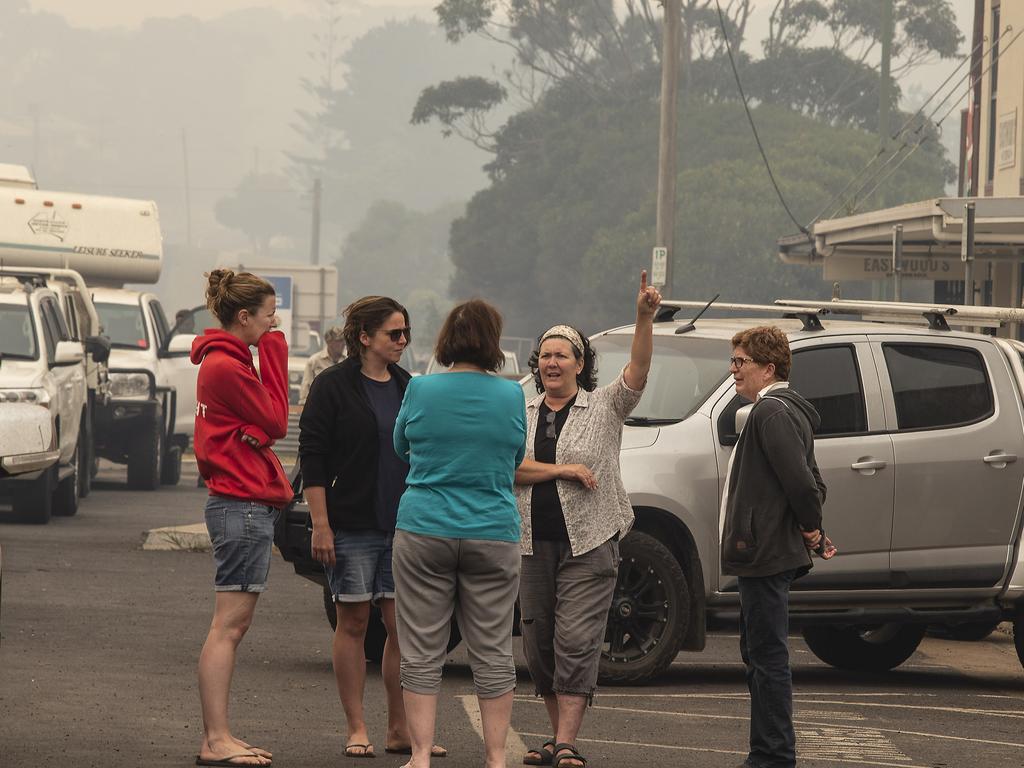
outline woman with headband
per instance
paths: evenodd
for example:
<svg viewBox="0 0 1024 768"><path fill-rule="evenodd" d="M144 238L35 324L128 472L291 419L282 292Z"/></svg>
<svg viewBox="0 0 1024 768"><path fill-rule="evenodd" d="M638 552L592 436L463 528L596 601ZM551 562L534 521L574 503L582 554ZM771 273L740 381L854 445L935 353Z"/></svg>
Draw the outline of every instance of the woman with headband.
<svg viewBox="0 0 1024 768"><path fill-rule="evenodd" d="M619 455L623 423L641 399L651 362L653 319L662 298L657 288L647 286L645 270L641 275L630 361L611 384L596 389L596 357L587 339L571 325L557 325L544 332L530 362L539 395L527 403L527 453L515 476L517 500L522 522L520 604L524 653L538 695L543 697L552 727L553 738L524 756L523 764L581 768L587 763L575 746L585 710L595 691L601 648L619 564L618 541L631 528L634 516L620 476Z"/></svg>

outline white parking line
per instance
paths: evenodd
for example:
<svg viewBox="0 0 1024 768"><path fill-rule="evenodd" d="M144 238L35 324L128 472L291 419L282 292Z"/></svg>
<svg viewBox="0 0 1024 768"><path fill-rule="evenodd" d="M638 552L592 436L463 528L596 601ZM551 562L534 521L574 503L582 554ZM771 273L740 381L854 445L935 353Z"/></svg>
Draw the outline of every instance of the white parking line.
<svg viewBox="0 0 1024 768"><path fill-rule="evenodd" d="M519 764L528 749L518 733L510 726L506 743L506 761L512 764ZM482 719L476 695L459 695L463 707L472 726L483 742Z"/></svg>
<svg viewBox="0 0 1024 768"><path fill-rule="evenodd" d="M712 753L716 754L746 756L746 751L719 749L707 747L700 747L639 742L632 742L581 737L578 741L582 743L589 743L628 747L632 749L641 748L645 750L650 749L661 749L685 752ZM829 756L828 760L832 763L843 763L855 765L862 765L877 766L883 768L934 768L929 765L918 765L905 762L885 762L868 760L848 759ZM797 756L804 760L814 760L818 757L813 754L801 754ZM539 737L546 737L545 734L540 734L523 732L522 736Z"/></svg>
<svg viewBox="0 0 1024 768"><path fill-rule="evenodd" d="M636 714L658 715L681 718L694 719L728 720L748 722L749 717L745 716L724 715L703 713L675 712L660 710L653 710L593 705L591 709ZM883 728L877 727L872 729L881 733L892 733L909 736L917 736L932 739L938 739L1015 748L1024 750L1024 743L996 741L988 738L975 738L955 736L947 734L910 731L903 729ZM795 717L793 724L803 726L834 727L834 723L826 723Z"/></svg>

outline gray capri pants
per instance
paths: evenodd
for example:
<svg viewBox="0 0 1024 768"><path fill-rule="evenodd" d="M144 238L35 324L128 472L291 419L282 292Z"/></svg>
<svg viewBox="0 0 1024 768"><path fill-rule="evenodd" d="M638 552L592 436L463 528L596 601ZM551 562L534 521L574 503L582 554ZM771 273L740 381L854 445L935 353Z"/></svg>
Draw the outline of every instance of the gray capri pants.
<svg viewBox="0 0 1024 768"><path fill-rule="evenodd" d="M573 558L569 542L533 541L533 555L523 555L520 601L524 653L537 695L566 694L591 698L596 687L600 657L619 561L618 541L611 539L590 551Z"/></svg>
<svg viewBox="0 0 1024 768"><path fill-rule="evenodd" d="M512 635L515 599L519 589L520 553L518 542L441 538L397 530L394 539L392 564L396 596L396 618L401 647L401 680L403 688L418 694L435 695L439 693L453 610L468 651L476 692L480 698L494 698L515 690L516 675L512 652Z"/></svg>

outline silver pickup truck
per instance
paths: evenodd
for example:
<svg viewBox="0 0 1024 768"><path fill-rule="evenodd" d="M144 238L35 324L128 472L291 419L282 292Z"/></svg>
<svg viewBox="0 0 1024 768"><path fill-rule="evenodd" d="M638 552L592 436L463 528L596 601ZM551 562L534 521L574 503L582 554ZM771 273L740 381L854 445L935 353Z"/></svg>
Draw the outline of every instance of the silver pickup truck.
<svg viewBox="0 0 1024 768"><path fill-rule="evenodd" d="M681 650L703 650L707 628L736 622L739 606L736 580L719 573L720 502L727 464L747 402L737 396L727 366L733 333L755 325L775 324L787 331L794 354L791 384L816 406L823 421L816 435L816 456L828 489L823 524L841 552L793 584L790 615L816 656L835 667L887 671L912 656L929 626L977 630L1007 619L1018 622L1017 651L1024 660L1024 561L1019 554L1024 467L1024 343L950 328L954 324L993 327L1005 321L1024 322L1024 310L857 302L730 307L745 317L684 322L675 316L692 312L688 302L665 302L655 325L653 362L644 396L624 428L621 457L622 476L636 514L635 528L620 542L621 564L600 666L602 682L643 682L663 672ZM277 544L300 573L314 579L321 573L308 556L308 513L300 501L282 519ZM629 359L633 327L625 326L592 337L598 355L599 385L610 382ZM826 319L841 313L860 319Z"/></svg>

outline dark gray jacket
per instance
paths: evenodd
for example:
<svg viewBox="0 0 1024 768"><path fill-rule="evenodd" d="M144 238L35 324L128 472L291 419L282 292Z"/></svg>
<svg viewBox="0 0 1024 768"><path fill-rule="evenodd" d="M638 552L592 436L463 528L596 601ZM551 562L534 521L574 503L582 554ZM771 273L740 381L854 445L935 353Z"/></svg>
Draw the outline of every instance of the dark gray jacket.
<svg viewBox="0 0 1024 768"><path fill-rule="evenodd" d="M811 560L800 531L821 529L822 509L826 493L814 456L813 432L820 424L820 417L812 405L790 387L770 391L756 402L736 445L729 482L722 546L722 573L730 575L752 577L770 576L794 568L805 574L811 566Z"/></svg>

